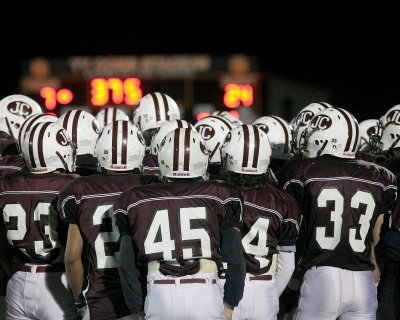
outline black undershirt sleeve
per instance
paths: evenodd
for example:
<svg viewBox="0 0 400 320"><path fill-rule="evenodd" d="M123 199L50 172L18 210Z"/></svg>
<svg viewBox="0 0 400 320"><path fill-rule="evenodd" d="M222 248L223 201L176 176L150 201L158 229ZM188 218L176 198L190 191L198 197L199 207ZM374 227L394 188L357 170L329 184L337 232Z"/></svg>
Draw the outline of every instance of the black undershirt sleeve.
<svg viewBox="0 0 400 320"><path fill-rule="evenodd" d="M120 251L119 271L121 283L126 304L130 311L134 314L138 313L143 310L143 296L141 284L139 279L140 273L136 267L135 262L135 255L133 247L132 239L127 233L122 233L120 239L120 246L119 253Z"/></svg>
<svg viewBox="0 0 400 320"><path fill-rule="evenodd" d="M221 247L221 253L223 261L227 262L228 266L225 273L226 281L224 287L224 302L225 302L232 307L236 307L242 298L243 294L246 269L244 258L240 231L236 228L226 228L221 231L222 240Z"/></svg>

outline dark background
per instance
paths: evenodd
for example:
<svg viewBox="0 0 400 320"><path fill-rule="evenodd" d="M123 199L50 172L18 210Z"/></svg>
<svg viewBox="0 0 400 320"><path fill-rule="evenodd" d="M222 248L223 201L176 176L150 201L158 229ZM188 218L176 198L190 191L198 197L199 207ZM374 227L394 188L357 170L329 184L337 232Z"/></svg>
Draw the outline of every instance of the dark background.
<svg viewBox="0 0 400 320"><path fill-rule="evenodd" d="M335 100L330 103L346 108L360 119L378 117L395 104L400 103L399 76L400 57L399 52L400 31L399 10L395 4L374 4L354 1L342 6L328 2L317 4L279 1L279 5L271 5L260 2L256 4L248 1L223 3L205 2L187 2L181 5L162 2L147 5L139 2L89 2L83 1L79 3L54 1L46 2L4 4L0 14L0 47L1 53L0 72L0 97L17 93L22 61L36 56L59 57L82 54L142 54L197 53L226 54L237 53L254 54L259 58L261 71L278 73L296 79L315 82L333 89L335 93Z"/></svg>

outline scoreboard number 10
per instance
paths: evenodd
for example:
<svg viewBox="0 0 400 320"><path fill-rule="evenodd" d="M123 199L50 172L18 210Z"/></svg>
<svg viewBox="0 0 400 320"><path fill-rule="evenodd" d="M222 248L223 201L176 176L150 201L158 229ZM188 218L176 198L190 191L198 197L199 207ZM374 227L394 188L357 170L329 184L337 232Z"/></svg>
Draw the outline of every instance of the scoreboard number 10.
<svg viewBox="0 0 400 320"><path fill-rule="evenodd" d="M142 97L141 81L137 78L128 78L124 79L116 78L95 78L90 81L90 103L94 106L104 106L110 103L118 105L120 104L131 105L137 105ZM47 110L53 110L56 108L57 104L66 105L73 102L74 96L73 92L68 89L61 89L57 90L51 87L43 87L40 91L40 95L44 100L44 104Z"/></svg>

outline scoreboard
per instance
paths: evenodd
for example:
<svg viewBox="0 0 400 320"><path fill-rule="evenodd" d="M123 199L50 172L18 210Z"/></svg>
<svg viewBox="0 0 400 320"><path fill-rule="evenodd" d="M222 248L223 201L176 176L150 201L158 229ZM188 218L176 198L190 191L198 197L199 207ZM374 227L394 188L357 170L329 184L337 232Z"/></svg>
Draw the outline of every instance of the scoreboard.
<svg viewBox="0 0 400 320"><path fill-rule="evenodd" d="M53 59L38 57L25 62L22 68L22 74L20 80L20 93L25 94L35 99L49 112L60 114L67 108L76 107L84 107L89 109L94 113L104 106L119 106L125 109L134 109L142 97L148 93L157 91L165 93L175 100L183 111L187 118L196 118L200 115L206 115L215 110L227 110L240 117L241 109L250 108L256 117L262 116L262 80L257 68L258 61L255 57L239 54L228 56L213 56L205 54L191 55L151 55L137 56L133 55L119 56L73 56L65 58Z"/></svg>

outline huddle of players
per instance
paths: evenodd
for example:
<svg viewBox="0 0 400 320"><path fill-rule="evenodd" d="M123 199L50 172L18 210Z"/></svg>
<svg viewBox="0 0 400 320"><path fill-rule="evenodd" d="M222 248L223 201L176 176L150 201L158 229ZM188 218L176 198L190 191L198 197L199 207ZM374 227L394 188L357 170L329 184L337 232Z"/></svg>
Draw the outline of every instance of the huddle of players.
<svg viewBox="0 0 400 320"><path fill-rule="evenodd" d="M290 124L277 116L264 116L249 126L224 114L207 116L193 126L180 118L179 110L174 100L162 93L150 93L142 98L131 120L118 109L108 108L94 116L82 110L69 111L59 118L36 112L32 102L19 94L0 100L0 112L16 111L0 121L5 140L14 140L15 152L2 152L1 164L3 169L0 181L1 232L4 243L1 264L10 276L7 289L7 318L74 319L79 316L90 319L134 319L141 316L156 319L276 319L279 308L279 296L303 283L295 319L335 319L339 317L373 319L377 308L375 283L379 277L374 251L384 213L390 214L396 198L396 177L392 172L377 164L376 152L362 154L369 162L358 160L360 135L358 122L348 111L322 103L313 103L303 108ZM395 149L397 141L384 149L385 131L397 121L397 115L389 112L378 122L383 125L374 145L380 147L383 158ZM339 291L363 290L356 301L339 301ZM5 157L25 160L28 172L21 169ZM16 114L25 119L19 123L12 117ZM347 281L348 277L356 278L354 287ZM390 221L398 221L395 208ZM388 233L396 239L396 228ZM30 286L43 289L36 293ZM12 167L19 172L10 175ZM2 150L11 150L8 144Z"/></svg>

